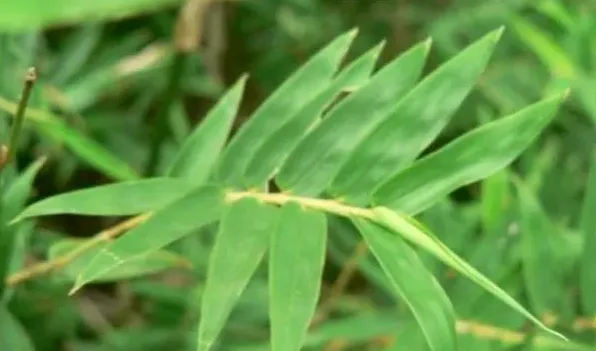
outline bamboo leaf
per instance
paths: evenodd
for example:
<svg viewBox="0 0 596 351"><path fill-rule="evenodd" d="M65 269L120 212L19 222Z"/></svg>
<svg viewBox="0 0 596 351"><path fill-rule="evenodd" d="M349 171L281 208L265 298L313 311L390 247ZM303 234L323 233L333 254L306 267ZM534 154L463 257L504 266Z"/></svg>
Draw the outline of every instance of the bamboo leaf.
<svg viewBox="0 0 596 351"><path fill-rule="evenodd" d="M356 34L357 30L352 30L340 36L316 54L288 78L254 113L235 136L224 152L222 159L218 167L218 178L228 184L242 184L241 178L254 154L269 136L292 117L306 103L327 87Z"/></svg>
<svg viewBox="0 0 596 351"><path fill-rule="evenodd" d="M375 190L372 202L409 214L414 214L426 209L455 189L486 177L505 167L517 157L539 134L552 120L565 95L563 94L540 101L514 114L496 121L488 123L462 136L441 149L421 159L408 168L394 176Z"/></svg>
<svg viewBox="0 0 596 351"><path fill-rule="evenodd" d="M260 185L272 176L283 163L291 152L299 143L308 129L318 122L320 116L338 94L347 88L357 87L367 82L380 53L384 42L370 50L346 67L330 85L302 108L287 122L281 127L261 146L252 159L247 169L244 177L248 188Z"/></svg>
<svg viewBox="0 0 596 351"><path fill-rule="evenodd" d="M306 136L289 156L276 178L276 182L281 188L302 195L316 195L323 191L333 179L341 166L361 141L378 125L386 118L389 111L394 105L417 81L422 71L431 42L428 40L415 46L397 58L375 74L369 83L354 93L348 96L332 109L313 131Z"/></svg>
<svg viewBox="0 0 596 351"><path fill-rule="evenodd" d="M432 350L457 350L457 336L455 328L455 314L447 295L437 281L427 269L417 255L399 236L376 224L366 220L354 219L356 225L391 282L396 294L407 303L424 333L427 341Z"/></svg>
<svg viewBox="0 0 596 351"><path fill-rule="evenodd" d="M190 181L167 178L152 178L143 180L124 182L99 186L65 193L47 198L31 205L22 212L15 221L26 218L59 214L93 215L100 216L132 215L159 209L188 193L196 187Z"/></svg>
<svg viewBox="0 0 596 351"><path fill-rule="evenodd" d="M228 317L239 298L261 261L269 245L271 233L276 229L278 210L272 206L262 204L254 199L246 198L233 203L223 216L210 259L207 277L201 303L201 313L198 336L198 351L209 351L221 331Z"/></svg>
<svg viewBox="0 0 596 351"><path fill-rule="evenodd" d="M96 255L78 276L71 293L76 291L86 284L96 280L130 260L156 251L181 238L193 231L205 225L215 221L220 217L223 209L224 195L221 189L213 186L204 186L196 189L158 211L147 220L134 228L108 245Z"/></svg>
<svg viewBox="0 0 596 351"><path fill-rule="evenodd" d="M191 135L187 138L172 164L168 173L169 176L191 179L197 185L202 185L208 178L226 142L240 103L244 89L247 77L243 76L237 82L218 102L209 112L202 123L196 128Z"/></svg>
<svg viewBox="0 0 596 351"><path fill-rule="evenodd" d="M543 330L564 340L567 340L564 336L545 326L540 320L535 317L513 298L489 279L487 278L448 248L433 234L412 219L398 214L390 209L383 207L377 207L373 209L375 222L376 222L401 235L409 241L430 253L440 260L483 288L510 307L531 321Z"/></svg>
<svg viewBox="0 0 596 351"><path fill-rule="evenodd" d="M15 317L10 312L4 305L0 305L0 349L5 350L34 351L35 348L31 339L25 329Z"/></svg>
<svg viewBox="0 0 596 351"><path fill-rule="evenodd" d="M271 337L272 350L295 351L301 350L310 322L314 314L319 297L324 264L325 259L327 231L326 218L324 214L310 210L304 210L299 204L289 203L281 209L280 222L272 237L269 266Z"/></svg>
<svg viewBox="0 0 596 351"><path fill-rule="evenodd" d="M143 256L136 257L119 266L117 270L112 270L99 277L95 282L112 282L116 281L136 278L156 273L173 268L188 268L190 263L181 256L175 254L164 250L160 250ZM109 245L109 243L103 243L87 251L82 255L73 260L60 270L60 275L70 281L74 282L79 273L89 264L92 259ZM67 255L77 249L82 245L86 245L89 239L63 239L53 244L48 251L48 259L53 260Z"/></svg>
<svg viewBox="0 0 596 351"><path fill-rule="evenodd" d="M424 79L405 96L396 103L385 120L374 129L354 151L347 162L343 165L333 183L330 192L340 198L357 199L366 200L374 186L406 167L432 142L448 123L451 117L472 89L483 72L502 33L502 28L488 34L459 53Z"/></svg>

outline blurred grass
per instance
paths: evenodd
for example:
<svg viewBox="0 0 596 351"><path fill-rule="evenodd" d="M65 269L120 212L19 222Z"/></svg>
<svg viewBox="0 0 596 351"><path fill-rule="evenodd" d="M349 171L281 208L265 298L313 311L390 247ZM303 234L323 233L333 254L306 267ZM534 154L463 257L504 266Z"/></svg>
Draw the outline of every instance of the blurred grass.
<svg viewBox="0 0 596 351"><path fill-rule="evenodd" d="M570 99L546 133L510 170L465 188L419 216L446 244L536 313L577 342L564 345L535 333L519 316L430 257L423 256L425 264L438 276L458 311L461 350L591 350L596 343L595 296L578 301L578 290L595 291L593 275L594 233L590 219L594 212L594 175L588 177L594 162L596 107L596 5L592 0L492 1L468 0L428 0L346 1L314 0L210 2L200 26L201 45L186 53L177 92L165 110L162 105L176 56L180 51L176 23L181 1L162 1L167 6L146 8L142 1L109 1L127 7L117 11L74 5L88 2L47 1L44 17L21 18L39 5L31 1L0 1L0 142L5 143L10 112L14 110L25 69L34 63L40 71L40 81L32 101L16 168L8 170L4 185L12 184L42 154L49 158L35 180L33 198L40 198L73 189L137 177L154 161L156 173L162 173L182 141L219 96L245 72L250 73L238 124L292 71L318 48L347 29L359 26L360 34L348 56L350 60L384 39L388 41L380 60L384 62L428 36L434 39L428 71L484 33L505 24L504 36L478 86L465 102L434 149L470 128L515 110L549 92L572 88ZM208 228L209 235L188 237L171 248L193 263L193 269L176 270L142 279L97 285L72 298L65 296L69 287L60 277L47 276L18 285L0 308L0 350L192 350L207 262L213 231ZM328 223L331 228L321 306L326 307L307 337L307 350L426 350L419 331L411 318L393 319L393 310L406 311L404 304L394 305L386 278L368 252L358 248L358 236L350 223L337 219ZM267 271L260 268L236 308L219 344L221 350L268 350ZM12 270L48 257L50 247L67 237L87 237L116 220L76 219L62 215L20 228L22 262L15 262ZM149 162L155 124L166 132L158 159ZM546 308L540 297L543 291L553 292Z"/></svg>

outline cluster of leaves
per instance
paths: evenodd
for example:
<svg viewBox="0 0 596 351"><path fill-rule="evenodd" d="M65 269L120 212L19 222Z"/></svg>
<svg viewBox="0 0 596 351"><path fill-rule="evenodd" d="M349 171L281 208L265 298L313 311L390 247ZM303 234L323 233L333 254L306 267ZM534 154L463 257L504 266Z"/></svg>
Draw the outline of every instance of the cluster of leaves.
<svg viewBox="0 0 596 351"><path fill-rule="evenodd" d="M546 322L576 340L593 343L590 319L595 313L596 283L590 273L596 248L592 215L596 196L595 169L587 182L584 164L593 164L592 48L590 32L594 22L589 1L580 10L559 0L492 3L461 0L438 12L420 4L309 1L297 0L274 5L260 2L241 2L231 23L231 54L250 62L251 80L270 90L306 56L348 23L360 22L367 13L377 13L361 30L360 44L346 33L313 57L262 104L230 142L226 143L246 87L246 78L239 79L194 131L185 119L181 96L165 109L173 136L155 177L138 181L149 147L142 132L151 103L164 91L175 54L170 47L154 44L168 38L173 19L168 14L149 19L144 31L112 36L110 26L96 23L73 28L57 48L39 33L0 36L0 109L13 113L20 74L42 52L44 76L27 117L36 132L24 140L57 164L61 184L83 163L121 183L56 196L30 206L15 223L42 162L35 162L19 175L13 167L3 171L0 243L0 276L14 278L28 252L46 255L61 270L49 279L39 279L17 289L1 284L0 349L33 350L30 336L38 349L54 350L52 343L66 339L80 350L192 349L216 342L225 350L324 349L327 342L340 339L360 349L422 350L443 349L503 350L516 343L525 349L589 350L588 346L558 340L540 333L518 334L529 315L509 294ZM147 11L146 0L97 2L65 7L63 0L47 0L48 11L29 1L0 3L0 27L11 31L94 18L111 18ZM121 315L109 317L128 326L97 331L99 342L81 340L79 327L99 324L88 318L85 293L66 298L64 281L76 284L126 282L140 302L146 325L139 328ZM313 322L323 271L350 264L363 241L370 250L356 262L370 289L364 294L336 296L340 318ZM88 240L67 238L34 225L34 217L67 214L103 216L139 215ZM356 55L390 30L415 40L404 22L433 37L432 51L453 58L419 82L431 43L422 41L373 74L384 44ZM184 67L183 93L215 97L222 90L197 67ZM181 287L152 281L149 274L189 268L192 282ZM447 198L449 192L489 176L467 206ZM472 39L505 23L509 25L491 65L484 69L499 35L492 33L463 50ZM521 177L502 169L520 154L543 129L549 131L519 158ZM461 133L448 129L454 125L464 129L481 122L482 126L434 152L437 146ZM574 88L572 98L550 124L567 84ZM394 346L370 345L370 339L397 335ZM350 44L355 60L337 72ZM399 29L383 15L397 9ZM438 240L410 216L416 216L442 238ZM175 5L182 1L151 1L151 7ZM545 85L549 98L516 112L543 95ZM275 43L276 51L262 46L263 41ZM507 290L508 296L476 270ZM483 79L462 106L481 74ZM200 313L199 336L194 322ZM33 248L25 245L33 233ZM113 242L113 236L131 230Z"/></svg>
<svg viewBox="0 0 596 351"><path fill-rule="evenodd" d="M197 349L210 350L238 299L263 258L269 252L271 343L274 350L300 350L318 299L326 245L326 214L351 218L379 262L397 296L409 305L432 350L456 350L457 342L455 314L447 295L402 237L423 249L487 290L544 329L550 330L508 295L410 218L458 188L486 177L505 167L527 147L554 116L563 97L559 94L536 103L520 111L477 128L435 152L418 159L421 152L435 139L481 75L501 34L500 30L487 34L418 82L431 41L419 43L371 75L382 45L373 48L336 73L354 37L354 31L339 36L295 72L256 111L229 143L225 145L247 79L241 78L219 101L185 143L167 172L161 177L97 187L54 196L28 207L18 219L61 213L108 216L136 215L152 211L149 218L113 242L105 243L76 276L74 290L130 264L139 265L139 260L148 260L163 247L213 222L220 222L202 297ZM270 179L280 190L279 194L267 192ZM338 100L338 94L348 91L348 95Z"/></svg>

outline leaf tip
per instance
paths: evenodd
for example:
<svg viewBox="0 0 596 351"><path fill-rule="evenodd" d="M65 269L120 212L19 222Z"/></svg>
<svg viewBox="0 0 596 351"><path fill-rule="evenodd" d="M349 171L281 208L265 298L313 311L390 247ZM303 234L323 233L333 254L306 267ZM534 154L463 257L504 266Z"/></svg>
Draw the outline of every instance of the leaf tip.
<svg viewBox="0 0 596 351"><path fill-rule="evenodd" d="M347 35L346 35L349 40L353 40L358 34L359 32L359 28L357 27L355 27L348 31Z"/></svg>
<svg viewBox="0 0 596 351"><path fill-rule="evenodd" d="M505 28L504 24L497 29L493 31L490 35L491 38L493 42L497 43L500 39L505 29Z"/></svg>
<svg viewBox="0 0 596 351"><path fill-rule="evenodd" d="M433 43L433 41L432 37L428 37L424 42L423 44L425 51L425 55L429 55L427 54L429 53Z"/></svg>

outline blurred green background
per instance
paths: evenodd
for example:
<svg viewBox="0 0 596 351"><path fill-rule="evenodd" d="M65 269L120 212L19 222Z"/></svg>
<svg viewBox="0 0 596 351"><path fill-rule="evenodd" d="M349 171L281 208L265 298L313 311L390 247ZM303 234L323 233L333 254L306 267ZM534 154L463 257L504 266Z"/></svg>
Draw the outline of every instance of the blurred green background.
<svg viewBox="0 0 596 351"><path fill-rule="evenodd" d="M27 67L35 64L39 73L16 166L5 170L7 177L0 215L0 234L13 236L19 249L7 270L11 272L57 255L55 243L64 238L86 238L115 223L117 219L59 216L9 227L7 223L25 202L80 188L157 174L171 159L184 139L219 97L243 73L251 74L237 125L296 68L331 39L350 28L359 27L359 35L348 56L352 59L383 40L387 43L380 60L385 63L414 44L432 36L433 43L427 72L488 32L503 25L506 29L484 76L432 150L476 126L530 104L549 92L571 88L570 98L546 132L508 170L458 191L419 217L451 247L545 321L574 340L567 344L542 336L519 316L470 282L454 274L428 256L424 259L450 295L458 313L461 350L590 350L596 343L596 269L585 270L596 257L596 206L596 170L590 180L596 134L596 3L592 0L491 0L229 0L225 1L131 0L78 1L72 0L4 0L0 2L0 141L6 145L9 122L16 106ZM201 289L211 242L208 236L186 238L172 247L189 261L193 269L181 268L142 278L95 285L69 298L70 279L61 271L10 285L0 308L0 351L193 350ZM396 306L386 280L377 265L358 242L358 235L346 222L333 221L320 310L307 338L307 350L426 350L423 337L402 305ZM252 281L224 331L218 350L267 350L268 325L266 269ZM47 158L36 175L39 157Z"/></svg>

